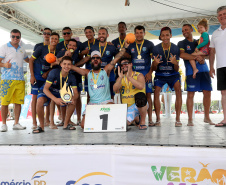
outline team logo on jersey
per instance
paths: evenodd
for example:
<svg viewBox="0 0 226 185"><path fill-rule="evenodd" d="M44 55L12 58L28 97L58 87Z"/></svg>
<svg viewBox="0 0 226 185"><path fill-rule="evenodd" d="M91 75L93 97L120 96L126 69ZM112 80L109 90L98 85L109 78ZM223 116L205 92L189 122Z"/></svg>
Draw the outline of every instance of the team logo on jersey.
<svg viewBox="0 0 226 185"><path fill-rule="evenodd" d="M135 53L135 49L133 47L131 50L131 53Z"/></svg>
<svg viewBox="0 0 226 185"><path fill-rule="evenodd" d="M110 55L110 51L106 51L106 55Z"/></svg>
<svg viewBox="0 0 226 185"><path fill-rule="evenodd" d="M89 48L88 45L85 49L86 50L90 49Z"/></svg>
<svg viewBox="0 0 226 185"><path fill-rule="evenodd" d="M187 50L191 50L191 48L188 44L187 46Z"/></svg>
<svg viewBox="0 0 226 185"><path fill-rule="evenodd" d="M120 48L120 45L118 43L117 48Z"/></svg>
<svg viewBox="0 0 226 185"><path fill-rule="evenodd" d="M93 79L91 77L90 81L93 82Z"/></svg>
<svg viewBox="0 0 226 185"><path fill-rule="evenodd" d="M57 82L57 80L56 80L52 83L56 84Z"/></svg>
<svg viewBox="0 0 226 185"><path fill-rule="evenodd" d="M161 62L162 60L162 55L159 55L159 58Z"/></svg>
<svg viewBox="0 0 226 185"><path fill-rule="evenodd" d="M147 49L148 48L144 47L141 49L145 52Z"/></svg>
<svg viewBox="0 0 226 185"><path fill-rule="evenodd" d="M99 79L104 80L104 76L103 75L99 77L101 78Z"/></svg>

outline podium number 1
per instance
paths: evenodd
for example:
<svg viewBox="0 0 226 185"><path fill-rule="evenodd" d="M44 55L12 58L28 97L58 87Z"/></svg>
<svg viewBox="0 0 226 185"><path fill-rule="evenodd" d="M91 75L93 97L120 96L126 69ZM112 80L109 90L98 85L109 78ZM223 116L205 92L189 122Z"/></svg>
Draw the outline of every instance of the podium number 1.
<svg viewBox="0 0 226 185"><path fill-rule="evenodd" d="M104 119L102 121L102 130L107 130L108 118L108 114L102 114L104 115L100 115L100 119Z"/></svg>

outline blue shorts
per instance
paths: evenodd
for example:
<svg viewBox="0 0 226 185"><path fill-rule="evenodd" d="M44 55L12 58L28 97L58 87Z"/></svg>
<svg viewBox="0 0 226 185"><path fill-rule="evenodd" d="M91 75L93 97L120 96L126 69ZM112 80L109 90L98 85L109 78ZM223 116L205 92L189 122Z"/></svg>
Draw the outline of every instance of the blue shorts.
<svg viewBox="0 0 226 185"><path fill-rule="evenodd" d="M153 87L153 86L152 82L146 82L146 93L153 93L154 92Z"/></svg>
<svg viewBox="0 0 226 185"><path fill-rule="evenodd" d="M36 80L36 83L33 85L31 85L31 94L36 95L38 95L38 93L40 89L45 83L45 81Z"/></svg>
<svg viewBox="0 0 226 185"><path fill-rule="evenodd" d="M180 75L178 74L170 76L155 76L154 81L154 86L157 86L162 88L166 83L168 84L171 89L173 89L175 83L178 81L181 83L180 80Z"/></svg>
<svg viewBox="0 0 226 185"><path fill-rule="evenodd" d="M212 91L212 84L211 79L209 73L210 72L201 72L196 74L196 78L194 79L193 80L193 75L190 75L186 76L185 84L184 87L185 91L195 92L196 91L202 92L203 90Z"/></svg>
<svg viewBox="0 0 226 185"><path fill-rule="evenodd" d="M139 112L139 111L135 103L134 104L129 107L128 106L127 113L127 121L132 122L136 117L140 115Z"/></svg>
<svg viewBox="0 0 226 185"><path fill-rule="evenodd" d="M47 99L47 100L44 104L44 106L48 106L51 100L42 90L38 95L37 99L41 97L43 97ZM61 98L60 93L58 92L53 92L51 91L52 94L57 98Z"/></svg>

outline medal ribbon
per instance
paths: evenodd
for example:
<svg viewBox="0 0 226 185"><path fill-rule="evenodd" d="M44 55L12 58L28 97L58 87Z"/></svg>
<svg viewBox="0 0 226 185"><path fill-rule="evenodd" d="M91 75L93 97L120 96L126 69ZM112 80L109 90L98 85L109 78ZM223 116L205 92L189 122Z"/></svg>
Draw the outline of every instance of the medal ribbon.
<svg viewBox="0 0 226 185"><path fill-rule="evenodd" d="M97 85L98 77L100 73L101 69L100 69L96 78L95 80L94 75L94 73L92 69L92 74L94 85Z"/></svg>
<svg viewBox="0 0 226 185"><path fill-rule="evenodd" d="M99 50L101 54L101 58L102 58L107 46L107 41L106 43L102 54L101 49L100 42L99 45Z"/></svg>
<svg viewBox="0 0 226 185"><path fill-rule="evenodd" d="M51 53L50 49L50 45L48 45L48 49L49 53ZM53 54L55 55L55 49Z"/></svg>
<svg viewBox="0 0 226 185"><path fill-rule="evenodd" d="M125 38L122 44L121 40L119 36L120 49L121 48L123 48L125 43Z"/></svg>
<svg viewBox="0 0 226 185"><path fill-rule="evenodd" d="M127 89L129 89L131 82L130 80L129 82L127 78L126 75L124 75L124 79ZM133 77L135 73L133 71L132 76Z"/></svg>
<svg viewBox="0 0 226 185"><path fill-rule="evenodd" d="M88 47L90 51L90 42L88 40ZM95 44L95 40L94 38L93 45Z"/></svg>
<svg viewBox="0 0 226 185"><path fill-rule="evenodd" d="M162 47L164 54L164 55L166 59L166 61L168 61L170 52L171 44L170 42L170 45L167 51L168 51L168 56L166 57L165 51L163 47L163 43L162 42ZM167 64L168 64L168 63L167 62Z"/></svg>
<svg viewBox="0 0 226 185"><path fill-rule="evenodd" d="M138 54L139 55L141 55L141 51L144 43L144 39L141 44L140 48L139 50L138 45L136 41L136 46Z"/></svg>
<svg viewBox="0 0 226 185"><path fill-rule="evenodd" d="M68 50L67 46L64 40L64 45L66 49L67 50Z"/></svg>
<svg viewBox="0 0 226 185"><path fill-rule="evenodd" d="M60 89L62 89L62 75L60 71ZM65 81L65 83L67 83L68 77L68 75Z"/></svg>

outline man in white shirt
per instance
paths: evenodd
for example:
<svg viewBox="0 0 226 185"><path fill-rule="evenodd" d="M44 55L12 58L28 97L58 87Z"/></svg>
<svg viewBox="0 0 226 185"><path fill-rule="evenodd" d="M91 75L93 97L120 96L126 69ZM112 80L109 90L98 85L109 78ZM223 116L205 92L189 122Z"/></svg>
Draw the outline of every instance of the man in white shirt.
<svg viewBox="0 0 226 185"><path fill-rule="evenodd" d="M2 70L1 81L1 93L0 91L1 99L1 106L2 126L1 131L5 133L8 129L7 130L6 120L8 112L8 105L11 103L15 104L14 110L15 116L15 121L13 127L14 130L22 130L27 128L22 126L19 123L19 118L21 110L21 106L24 102L25 90L25 85L23 69L23 63L24 59L28 64L29 60L24 48L22 48L19 44L21 37L21 33L18 29L13 29L10 34L11 40L10 42L4 45L0 48L0 66Z"/></svg>
<svg viewBox="0 0 226 185"><path fill-rule="evenodd" d="M209 57L210 69L210 76L213 78L215 74L214 63L215 58L215 54L216 54L216 58L217 62L216 61L217 73L217 89L222 92L221 93L222 97L222 101L223 115L224 115L223 120L219 123L214 126L219 127L221 127L226 126L226 82L225 84L226 78L226 29L226 6L222 6L217 9L217 18L221 25L217 30L215 30L212 36L210 46L210 53Z"/></svg>

